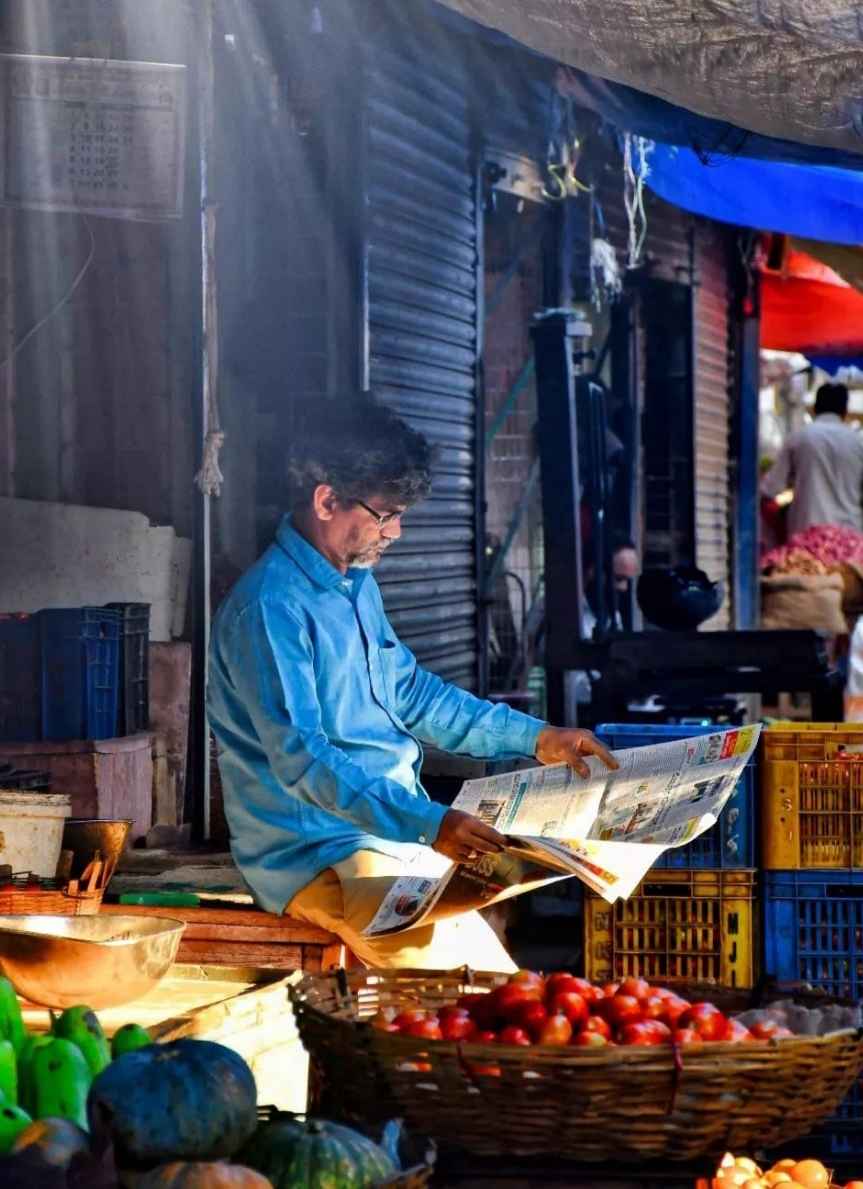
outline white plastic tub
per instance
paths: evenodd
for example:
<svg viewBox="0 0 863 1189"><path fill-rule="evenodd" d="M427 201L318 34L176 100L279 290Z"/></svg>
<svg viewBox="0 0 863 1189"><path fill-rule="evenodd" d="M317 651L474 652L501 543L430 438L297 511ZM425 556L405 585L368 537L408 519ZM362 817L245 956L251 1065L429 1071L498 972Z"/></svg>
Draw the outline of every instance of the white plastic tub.
<svg viewBox="0 0 863 1189"><path fill-rule="evenodd" d="M11 865L13 873L30 872L39 876L51 878L55 876L62 845L64 823L71 813L70 796L61 794L0 789L0 866Z"/></svg>

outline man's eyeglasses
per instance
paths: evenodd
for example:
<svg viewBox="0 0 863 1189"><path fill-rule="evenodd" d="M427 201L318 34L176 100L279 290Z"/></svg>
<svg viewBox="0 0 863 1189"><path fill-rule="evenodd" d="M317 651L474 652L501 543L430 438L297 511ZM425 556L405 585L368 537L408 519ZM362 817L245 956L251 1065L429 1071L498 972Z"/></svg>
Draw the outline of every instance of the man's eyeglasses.
<svg viewBox="0 0 863 1189"><path fill-rule="evenodd" d="M405 513L401 511L395 512L381 513L367 504L363 501L355 498L353 502L359 505L373 517L376 522L379 529L381 529L387 525L402 517Z"/></svg>

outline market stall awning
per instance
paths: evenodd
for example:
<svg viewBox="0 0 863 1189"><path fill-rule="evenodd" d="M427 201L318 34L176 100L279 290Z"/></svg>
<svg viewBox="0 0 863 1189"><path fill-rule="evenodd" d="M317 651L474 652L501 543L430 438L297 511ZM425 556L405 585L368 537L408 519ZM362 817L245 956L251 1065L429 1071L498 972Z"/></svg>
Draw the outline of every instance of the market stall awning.
<svg viewBox="0 0 863 1189"><path fill-rule="evenodd" d="M849 245L863 244L863 173L835 167L753 160L736 157L718 157L706 162L691 149L658 143L650 154L647 184L661 198L685 209L721 221L762 230L778 231L814 240Z"/></svg>
<svg viewBox="0 0 863 1189"><path fill-rule="evenodd" d="M863 295L825 265L804 253L791 250L786 256L782 272L764 271L761 281L761 343L764 348L800 352L810 357L857 357L863 354Z"/></svg>
<svg viewBox="0 0 863 1189"><path fill-rule="evenodd" d="M462 0L442 0L449 7L479 23L500 31L556 61L565 62L600 78L623 83L687 109L767 136L853 152L863 152L863 115L861 17L859 0L790 0L766 5L762 0L714 0L709 4L695 4L690 0L666 0L660 5L646 0Z"/></svg>

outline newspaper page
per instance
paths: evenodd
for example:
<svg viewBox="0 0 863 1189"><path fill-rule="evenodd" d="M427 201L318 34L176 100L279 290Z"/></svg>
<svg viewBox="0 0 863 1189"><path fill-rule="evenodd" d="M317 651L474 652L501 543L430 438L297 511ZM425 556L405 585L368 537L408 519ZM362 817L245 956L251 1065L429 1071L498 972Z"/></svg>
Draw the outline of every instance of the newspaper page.
<svg viewBox="0 0 863 1189"><path fill-rule="evenodd" d="M507 837L509 845L501 854L481 856L475 863L451 864L443 875L413 870L395 880L365 932L368 936L394 932L489 905L573 874L609 902L629 897L661 854L668 848L683 846L716 824L757 744L761 726L748 726L614 753L620 768L610 772L596 756L587 759L591 774L583 779L564 763L467 781L452 806L478 817Z"/></svg>

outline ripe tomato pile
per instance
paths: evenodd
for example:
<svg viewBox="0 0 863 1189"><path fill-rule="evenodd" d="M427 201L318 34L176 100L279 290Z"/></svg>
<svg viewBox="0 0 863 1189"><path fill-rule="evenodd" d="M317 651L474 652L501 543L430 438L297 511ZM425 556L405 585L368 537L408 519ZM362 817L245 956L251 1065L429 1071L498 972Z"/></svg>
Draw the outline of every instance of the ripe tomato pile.
<svg viewBox="0 0 863 1189"><path fill-rule="evenodd" d="M793 1035L789 1030L768 1020L754 1025L751 1030L729 1018L710 1002L691 1003L670 989L652 986L640 977L600 986L562 971L545 976L523 969L488 994L469 994L437 1010L384 1008L370 1022L381 1030L425 1039L528 1046L581 1046L588 1047L677 1044L685 1047L710 1042L764 1041Z"/></svg>

